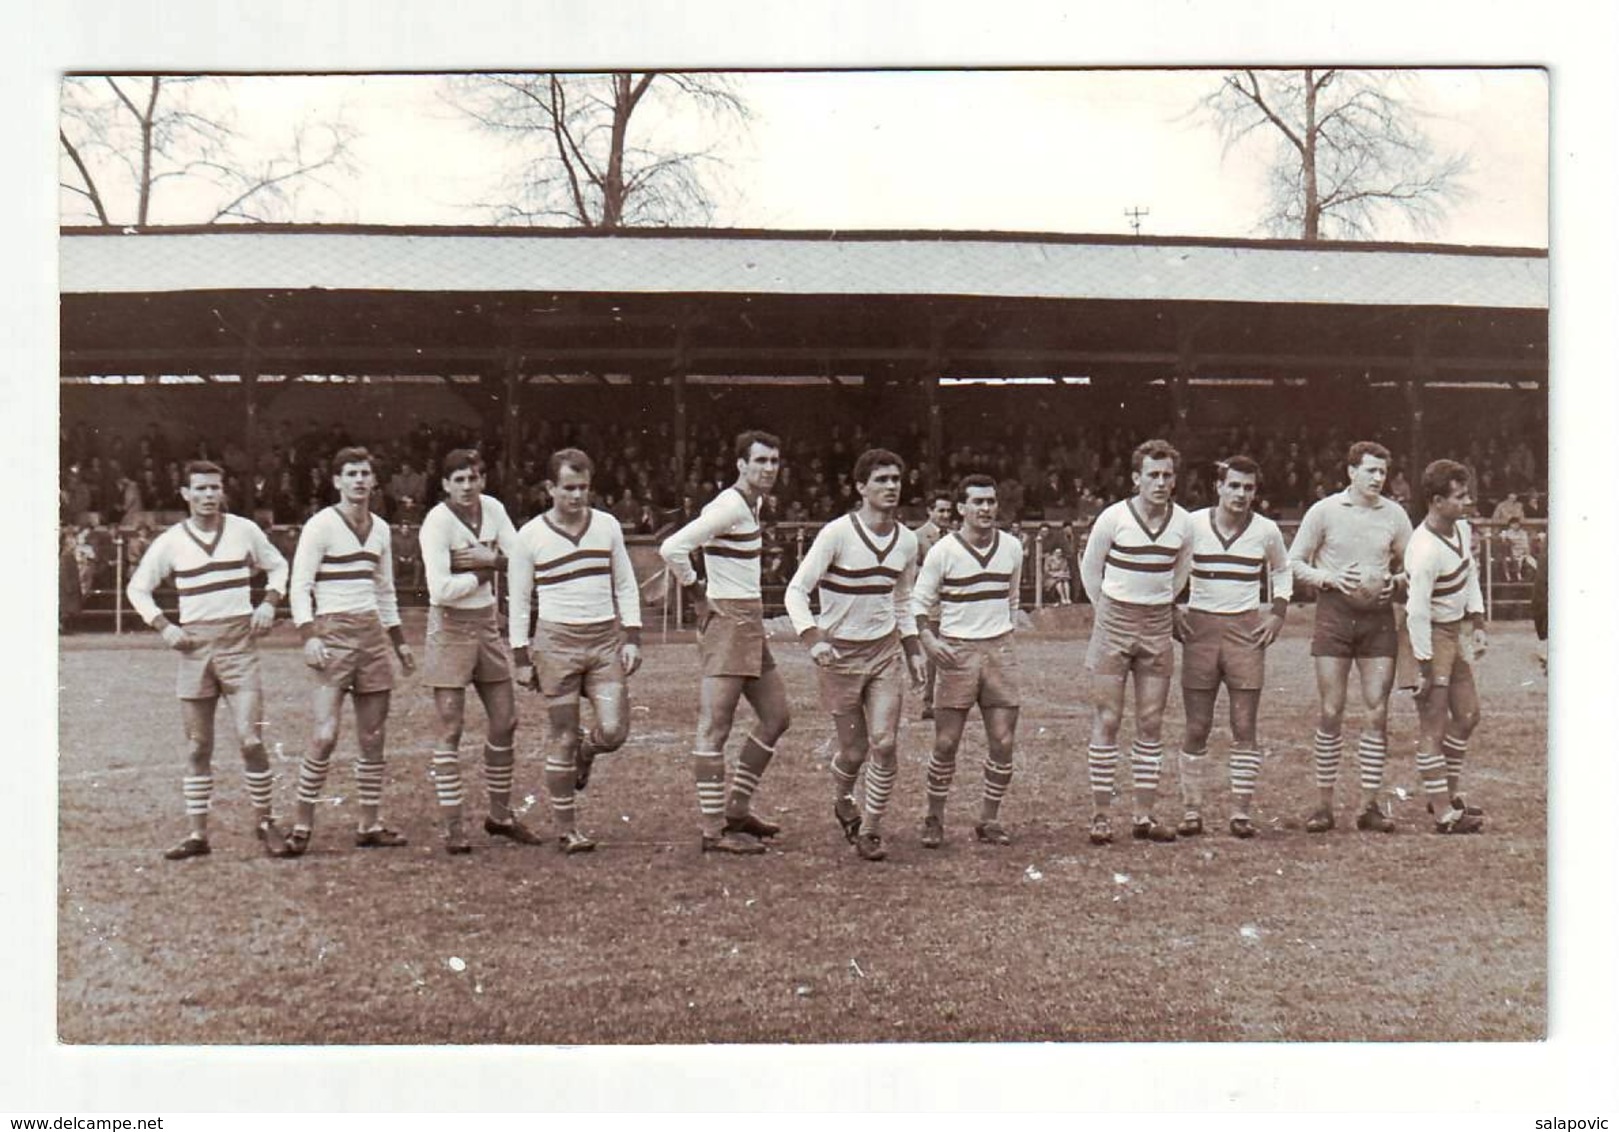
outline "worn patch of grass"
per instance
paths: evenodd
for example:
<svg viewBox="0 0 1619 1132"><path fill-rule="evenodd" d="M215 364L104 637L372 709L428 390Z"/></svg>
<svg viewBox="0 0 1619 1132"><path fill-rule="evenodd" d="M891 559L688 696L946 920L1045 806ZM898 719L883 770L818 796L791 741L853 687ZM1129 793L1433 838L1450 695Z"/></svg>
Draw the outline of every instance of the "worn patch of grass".
<svg viewBox="0 0 1619 1132"><path fill-rule="evenodd" d="M575 857L476 838L472 856L451 860L439 850L427 770L431 700L411 677L395 691L386 815L414 839L404 850L360 851L352 847L352 721L346 724L312 850L301 862L268 861L252 839L237 757L228 743L217 756L213 856L171 865L158 852L180 835L180 744L170 656L150 643L68 638L61 658L59 1036L70 1043L582 1043L1227 1040L1525 1040L1544 1036L1546 1011L1546 692L1524 630L1501 625L1480 677L1487 718L1473 745L1470 795L1490 813L1484 837L1429 836L1412 760L1416 715L1407 699L1396 705L1390 781L1408 792L1393 837L1352 831L1353 760L1346 760L1338 832L1311 838L1299 826L1314 797L1308 747L1315 716L1306 613L1274 649L1262 715L1261 839L1235 842L1215 813L1210 836L1173 845L1089 846L1083 629L1024 635L1026 693L1015 782L1003 813L1017 841L1007 850L970 842L984 742L969 724L942 851L923 851L916 839L930 726L909 722L887 830L891 860L877 866L857 861L830 817L830 721L817 709L811 667L795 643L776 646L797 714L757 801L788 828L778 850L761 859L715 859L699 854L687 752L696 709L691 645L654 644L634 685L634 734L625 751L602 759L584 802L582 823L603 842L597 854ZM280 744L278 799L289 804L310 717L299 656L285 639L266 653L269 744ZM525 698L516 797L540 796L537 702ZM474 722L462 756L474 813L482 797L473 752ZM1172 705L1167 736L1179 737L1179 705ZM546 825L543 800L527 816Z"/></svg>

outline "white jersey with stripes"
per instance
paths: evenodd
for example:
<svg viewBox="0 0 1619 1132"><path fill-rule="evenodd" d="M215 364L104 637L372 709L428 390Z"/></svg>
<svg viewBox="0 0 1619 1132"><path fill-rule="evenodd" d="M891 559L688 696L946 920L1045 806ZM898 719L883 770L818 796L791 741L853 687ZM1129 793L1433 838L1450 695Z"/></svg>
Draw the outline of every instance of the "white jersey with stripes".
<svg viewBox="0 0 1619 1132"><path fill-rule="evenodd" d="M817 628L824 637L853 641L870 641L887 637L897 626L902 636L916 636L914 617L909 616L918 549L917 535L897 521L885 536L877 536L852 511L826 524L818 533L787 586L785 605L794 628L800 635ZM811 614L810 594L818 593L820 613Z"/></svg>
<svg viewBox="0 0 1619 1132"><path fill-rule="evenodd" d="M1292 600L1292 575L1285 542L1278 525L1265 516L1249 513L1244 527L1229 539L1220 533L1215 523L1216 507L1208 507L1191 513L1191 571L1189 608L1203 612L1242 613L1279 599Z"/></svg>
<svg viewBox="0 0 1619 1132"><path fill-rule="evenodd" d="M1093 605L1103 595L1113 600L1140 605L1172 605L1191 572L1191 526L1189 513L1174 502L1155 529L1146 522L1132 497L1110 505L1099 514L1089 533L1081 563L1081 581Z"/></svg>
<svg viewBox="0 0 1619 1132"><path fill-rule="evenodd" d="M708 598L758 600L761 596L762 529L758 517L758 503L750 504L739 488L733 485L722 491L705 506L698 517L668 537L660 547L660 553L679 585L690 585L698 577L690 559L694 551L701 549L707 575L706 594Z"/></svg>
<svg viewBox="0 0 1619 1132"><path fill-rule="evenodd" d="M481 546L500 549L510 560L517 533L501 501L487 495L480 495L474 523L470 524L454 511L447 502L439 502L424 518L418 535L430 604L459 609L480 609L495 605L496 598L491 582L471 573L452 572L451 551Z"/></svg>
<svg viewBox="0 0 1619 1132"><path fill-rule="evenodd" d="M981 550L972 546L959 531L943 536L929 552L918 573L911 603L913 618L938 618L942 635L960 639L986 639L1002 635L1014 627L1019 598L1018 589L1023 559L1022 545L1016 537L997 529L988 548Z"/></svg>
<svg viewBox="0 0 1619 1132"><path fill-rule="evenodd" d="M1476 561L1471 552L1471 528L1465 520L1457 520L1453 536L1448 538L1435 531L1424 521L1415 528L1405 547L1404 566L1408 576L1407 627L1413 652L1418 660L1432 660L1432 626L1436 623L1458 621L1471 614L1483 614L1485 609Z"/></svg>
<svg viewBox="0 0 1619 1132"><path fill-rule="evenodd" d="M316 614L376 612L386 629L400 624L394 580L390 528L384 520L367 511L368 526L355 528L335 504L318 512L306 522L299 537L292 565L290 603L295 626L309 624Z"/></svg>
<svg viewBox="0 0 1619 1132"><path fill-rule="evenodd" d="M637 582L618 519L606 511L590 509L584 529L575 537L555 525L546 513L531 520L517 532L508 565L509 632L513 647L527 647L531 607L537 610L539 620L555 624L588 625L611 621L616 617L625 628L639 628L642 623Z"/></svg>
<svg viewBox="0 0 1619 1132"><path fill-rule="evenodd" d="M125 589L136 612L150 625L160 614L152 592L171 576L179 597L180 624L246 616L252 613L250 590L251 576L260 569L267 574L266 589L286 593L289 564L257 525L244 517L225 514L221 528L210 538L186 519L162 532L147 549Z"/></svg>

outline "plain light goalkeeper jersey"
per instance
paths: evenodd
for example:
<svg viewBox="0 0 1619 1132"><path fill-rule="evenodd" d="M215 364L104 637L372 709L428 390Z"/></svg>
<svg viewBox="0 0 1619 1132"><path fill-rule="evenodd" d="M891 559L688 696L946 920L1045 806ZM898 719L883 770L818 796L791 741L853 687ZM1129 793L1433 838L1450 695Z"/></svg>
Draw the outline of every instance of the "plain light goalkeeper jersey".
<svg viewBox="0 0 1619 1132"><path fill-rule="evenodd" d="M152 594L170 576L179 596L179 617L181 624L248 616L252 612L250 585L252 574L260 569L267 574L266 589L284 594L287 590L288 564L258 525L243 517L225 514L220 530L210 538L186 520L169 527L152 542L125 588L132 605L148 625L161 614Z"/></svg>
<svg viewBox="0 0 1619 1132"><path fill-rule="evenodd" d="M569 625L592 625L617 619L625 628L639 628L642 623L637 582L618 519L606 512L591 508L584 530L575 537L556 527L544 513L524 525L516 535L508 566L509 633L513 647L527 647L531 607L537 610L539 621Z"/></svg>
<svg viewBox="0 0 1619 1132"><path fill-rule="evenodd" d="M872 641L888 636L897 626L902 636L916 636L914 618L909 615L918 548L916 533L896 522L886 536L876 536L853 511L830 522L819 531L789 583L785 595L786 608L795 630L801 635L813 629L825 637L853 641ZM820 616L811 613L810 595L819 591Z"/></svg>
<svg viewBox="0 0 1619 1132"><path fill-rule="evenodd" d="M295 626L309 624L316 614L377 612L385 629L400 625L394 580L390 528L382 518L369 514L369 528L356 529L335 505L314 514L303 527L294 554L291 577L290 603Z"/></svg>
<svg viewBox="0 0 1619 1132"><path fill-rule="evenodd" d="M1099 514L1089 533L1081 563L1081 582L1094 605L1100 594L1113 600L1140 605L1172 605L1191 573L1191 522L1189 514L1174 502L1156 528L1150 526L1137 509L1133 497L1110 505Z"/></svg>
<svg viewBox="0 0 1619 1132"><path fill-rule="evenodd" d="M1357 503L1349 488L1312 503L1295 533L1288 553L1296 580L1323 589L1328 580L1352 564L1360 568L1363 575L1379 576L1397 569L1413 529L1404 508L1390 498L1377 496L1368 507Z"/></svg>
<svg viewBox="0 0 1619 1132"><path fill-rule="evenodd" d="M517 533L500 500L481 494L475 525L466 523L445 501L436 505L423 520L419 533L419 541L430 601L434 605L462 609L482 609L495 604L496 598L492 584L473 574L452 572L451 551L480 545L491 548L498 547L510 560Z"/></svg>
<svg viewBox="0 0 1619 1132"><path fill-rule="evenodd" d="M1418 660L1432 660L1432 628L1435 623L1459 621L1471 614L1482 614L1485 609L1476 562L1471 553L1471 529L1466 521L1458 520L1452 537L1448 538L1434 531L1424 522L1416 527L1406 545L1403 564L1408 577L1407 626L1413 652Z"/></svg>
<svg viewBox="0 0 1619 1132"><path fill-rule="evenodd" d="M758 519L758 505L749 503L736 486L725 489L706 505L698 517L668 537L660 547L660 553L678 583L683 586L692 584L698 577L690 559L694 551L702 549L707 577L706 593L709 598L758 600L761 596L762 529Z"/></svg>
<svg viewBox="0 0 1619 1132"><path fill-rule="evenodd" d="M990 639L1012 630L1018 604L1018 585L1024 556L1020 540L997 529L988 548L982 551L970 545L958 531L942 537L927 556L919 570L911 601L912 617L938 618L942 635L960 639Z"/></svg>
<svg viewBox="0 0 1619 1132"><path fill-rule="evenodd" d="M1250 512L1242 530L1228 540L1215 526L1215 508L1210 507L1191 513L1191 571L1189 607L1197 611L1219 613L1243 613L1259 607L1264 602L1292 598L1292 574L1285 543L1279 528L1271 519Z"/></svg>

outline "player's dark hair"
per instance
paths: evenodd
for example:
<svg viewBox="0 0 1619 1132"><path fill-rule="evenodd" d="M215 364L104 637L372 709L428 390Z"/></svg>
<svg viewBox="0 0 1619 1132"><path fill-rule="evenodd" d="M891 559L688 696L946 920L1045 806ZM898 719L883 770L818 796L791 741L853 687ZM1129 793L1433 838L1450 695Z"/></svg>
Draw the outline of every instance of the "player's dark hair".
<svg viewBox="0 0 1619 1132"><path fill-rule="evenodd" d="M1347 454L1347 468L1358 468L1365 456L1369 455L1388 463L1391 458L1389 450L1384 446L1374 441L1358 441L1351 445Z"/></svg>
<svg viewBox="0 0 1619 1132"><path fill-rule="evenodd" d="M1141 471L1146 459L1162 460L1167 459L1171 460L1173 470L1178 473L1181 463L1180 453L1165 439L1150 439L1141 443L1133 450L1131 459L1132 471L1137 473Z"/></svg>
<svg viewBox="0 0 1619 1132"><path fill-rule="evenodd" d="M857 487L866 484L875 470L879 468L892 466L897 468L901 477L905 474L906 466L903 458L890 450L883 448L874 448L863 451L857 459L853 468L852 481Z"/></svg>
<svg viewBox="0 0 1619 1132"><path fill-rule="evenodd" d="M1430 504L1435 497L1441 498L1449 496L1456 485L1466 485L1470 483L1470 476L1466 467L1457 461L1446 459L1438 459L1427 465L1422 476L1422 488L1424 501Z"/></svg>
<svg viewBox="0 0 1619 1132"><path fill-rule="evenodd" d="M183 469L182 482L189 488L192 475L217 475L223 479L225 473L221 466L211 461L203 460L191 460L186 463Z"/></svg>
<svg viewBox="0 0 1619 1132"><path fill-rule="evenodd" d="M457 448L447 453L443 458L440 477L447 479L459 471L469 468L481 476L485 471L485 464L481 454L474 448Z"/></svg>
<svg viewBox="0 0 1619 1132"><path fill-rule="evenodd" d="M373 458L367 448L360 446L346 446L336 451L331 460L330 469L333 476L338 476L346 465L363 463L375 469Z"/></svg>
<svg viewBox="0 0 1619 1132"><path fill-rule="evenodd" d="M997 490L997 484L994 478L986 474L980 473L975 473L964 476L957 481L955 489L955 501L959 503L965 503L968 497L967 493L970 488L988 488L993 491Z"/></svg>
<svg viewBox="0 0 1619 1132"><path fill-rule="evenodd" d="M588 455L580 449L571 447L558 450L550 455L548 463L548 477L553 484L559 481L563 467L569 467L587 476L593 475L594 463Z"/></svg>
<svg viewBox="0 0 1619 1132"><path fill-rule="evenodd" d="M1216 484L1223 484L1228 472L1235 471L1240 474L1251 475L1254 479L1257 487L1261 481L1260 465L1248 455L1238 454L1226 458L1216 463Z"/></svg>
<svg viewBox="0 0 1619 1132"><path fill-rule="evenodd" d="M776 435L760 430L746 430L737 435L735 443L735 457L739 460L747 460L753 445L757 444L770 449L780 452L782 447L781 441Z"/></svg>

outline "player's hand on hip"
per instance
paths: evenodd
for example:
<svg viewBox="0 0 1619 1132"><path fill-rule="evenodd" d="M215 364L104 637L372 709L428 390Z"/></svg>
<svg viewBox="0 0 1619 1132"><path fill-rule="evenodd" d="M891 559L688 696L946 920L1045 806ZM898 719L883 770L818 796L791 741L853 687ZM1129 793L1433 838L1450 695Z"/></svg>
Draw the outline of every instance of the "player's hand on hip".
<svg viewBox="0 0 1619 1132"><path fill-rule="evenodd" d="M161 635L164 642L169 647L183 653L188 653L198 647L199 641L187 633L177 625L169 624L163 628Z"/></svg>
<svg viewBox="0 0 1619 1132"><path fill-rule="evenodd" d="M642 653L639 645L627 642L621 647L620 660L626 676L633 675L641 665L642 659Z"/></svg>
<svg viewBox="0 0 1619 1132"><path fill-rule="evenodd" d="M413 651L408 643L400 643L394 650L403 669L407 674L415 672L416 662Z"/></svg>
<svg viewBox="0 0 1619 1132"><path fill-rule="evenodd" d="M256 635L268 632L273 628L276 616L276 609L270 602L261 602L253 611L250 624L251 632Z"/></svg>
<svg viewBox="0 0 1619 1132"><path fill-rule="evenodd" d="M828 667L836 658L835 650L831 644L823 639L810 646L809 655L812 661L819 667Z"/></svg>
<svg viewBox="0 0 1619 1132"><path fill-rule="evenodd" d="M318 671L324 669L329 661L330 657L322 639L318 637L312 637L304 642L303 651L306 665Z"/></svg>

